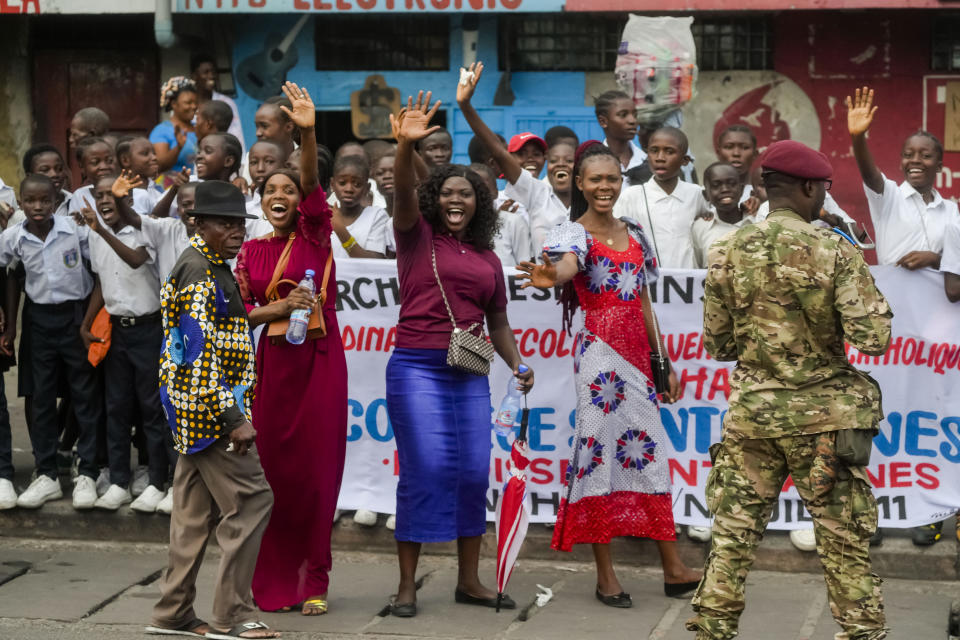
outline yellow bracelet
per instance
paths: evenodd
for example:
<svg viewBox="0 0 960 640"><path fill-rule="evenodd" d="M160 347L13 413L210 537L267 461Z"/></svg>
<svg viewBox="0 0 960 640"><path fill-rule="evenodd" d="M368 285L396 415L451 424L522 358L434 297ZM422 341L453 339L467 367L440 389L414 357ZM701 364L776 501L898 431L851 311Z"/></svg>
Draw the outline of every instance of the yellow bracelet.
<svg viewBox="0 0 960 640"><path fill-rule="evenodd" d="M346 251L348 251L357 244L356 239L351 235L348 240L342 244L342 248Z"/></svg>

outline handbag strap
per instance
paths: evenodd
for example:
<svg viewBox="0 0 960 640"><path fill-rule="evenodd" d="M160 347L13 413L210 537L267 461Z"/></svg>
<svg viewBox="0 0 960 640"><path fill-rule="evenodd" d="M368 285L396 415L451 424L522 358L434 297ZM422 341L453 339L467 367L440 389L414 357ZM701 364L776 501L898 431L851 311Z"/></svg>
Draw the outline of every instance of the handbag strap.
<svg viewBox="0 0 960 640"><path fill-rule="evenodd" d="M431 250L432 266L436 281L440 290L443 301L454 329L458 329L456 321L447 297L438 272L435 249L435 248L431 242Z"/></svg>
<svg viewBox="0 0 960 640"><path fill-rule="evenodd" d="M448 300L438 272L435 249L434 245L431 245L432 266L436 281L440 290L444 304L448 313L450 320L454 330L458 330L458 327L455 318ZM470 331L478 325L474 324L467 330Z"/></svg>
<svg viewBox="0 0 960 640"><path fill-rule="evenodd" d="M651 312L651 316L653 323L653 328L655 335L655 340L657 348L657 353L660 358L663 359L663 354L661 344L661 336L658 324L656 313L653 307L652 297L650 293L650 284L647 278L647 273L645 265L646 260L646 256L643 256L643 260L641 265L643 276L644 287Z"/></svg>
<svg viewBox="0 0 960 640"><path fill-rule="evenodd" d="M655 231L652 221L652 217L646 190L645 187L645 183L641 183L642 192L644 197L645 209L650 231L654 246L654 250L658 263L662 265L662 261L657 243Z"/></svg>
<svg viewBox="0 0 960 640"><path fill-rule="evenodd" d="M265 293L268 301L274 301L279 300L278 290L279 284L289 284L295 287L300 284L288 279L282 279L283 273L288 265L294 239L296 233L291 233L288 241L276 265L273 275ZM320 304L322 307L325 303L327 298L327 287L332 270L333 258L333 254L330 250L326 261L320 287L318 291Z"/></svg>
<svg viewBox="0 0 960 640"><path fill-rule="evenodd" d="M279 299L277 288L281 281L283 273L288 265L293 243L295 238L295 233L291 233L285 246L277 262L274 272L265 292L265 296L269 302L275 301Z"/></svg>

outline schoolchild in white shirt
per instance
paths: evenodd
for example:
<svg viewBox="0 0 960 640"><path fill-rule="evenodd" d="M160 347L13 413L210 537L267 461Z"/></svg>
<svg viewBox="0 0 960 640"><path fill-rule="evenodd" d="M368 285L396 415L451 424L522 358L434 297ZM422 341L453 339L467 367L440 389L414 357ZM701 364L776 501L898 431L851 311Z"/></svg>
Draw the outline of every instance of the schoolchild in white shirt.
<svg viewBox="0 0 960 640"><path fill-rule="evenodd" d="M468 167L482 178L490 194L493 205L497 209L500 227L494 238L494 251L500 259L503 266L510 267L532 259L539 253L539 249L533 245L529 228L523 217L509 210L508 201L499 198L497 188L495 175L487 164L474 163Z"/></svg>
<svg viewBox="0 0 960 640"><path fill-rule="evenodd" d="M672 127L663 127L650 134L648 145L648 158L654 176L645 183L624 189L614 206L614 216L632 218L642 225L653 245L660 268L693 269L697 265L692 236L692 226L697 217L707 217L711 215L702 191L698 185L680 180L682 169L688 162L688 143L686 135L679 129Z"/></svg>
<svg viewBox="0 0 960 640"><path fill-rule="evenodd" d="M556 225L568 219L572 180L573 158L575 151L568 142L560 141L546 153L549 184L536 178L532 170L539 172L529 154L521 155L524 146L546 146L546 143L531 134L526 134L526 143L518 147L518 152L510 153L509 147L505 148L500 139L482 120L471 102L474 93L483 71L483 63L477 63L469 68L472 73L465 84L457 84L457 101L463 115L473 131L479 143L490 157L488 164L501 171L507 183L504 196L524 206L527 212L532 240L537 250L534 255L539 255L547 232Z"/></svg>
<svg viewBox="0 0 960 640"><path fill-rule="evenodd" d="M331 187L339 202L333 209L331 241L335 260L350 257L384 258L386 254L385 238L389 217L383 208L365 205L364 201L368 194L370 171L365 156L347 155L335 160Z"/></svg>
<svg viewBox="0 0 960 640"><path fill-rule="evenodd" d="M936 178L943 167L943 146L936 137L926 131L919 131L904 140L899 163L905 179L899 186L883 174L877 166L869 149L867 134L873 123L877 107L873 104L874 91L865 87L856 91L854 99L847 97L848 129L852 139L854 155L864 183L864 189L875 230L878 262L882 265L896 265L912 270L927 268L939 269L944 245L944 235L948 224L960 215L956 203L945 199L935 190Z"/></svg>
<svg viewBox="0 0 960 640"><path fill-rule="evenodd" d="M40 174L49 177L54 184L58 194L55 211L55 215L68 215L69 201L72 194L69 190L70 179L68 166L59 150L55 146L44 143L32 146L24 155L23 164L24 174ZM8 222L8 226L21 222L26 219L21 209L17 211L17 218L11 218Z"/></svg>
<svg viewBox="0 0 960 640"><path fill-rule="evenodd" d="M755 218L745 213L745 208L740 201L744 187L737 169L731 164L719 162L709 166L703 176L703 194L705 199L714 210L714 214L710 219L698 218L693 222L692 232L697 268L707 268L707 258L709 247L715 242L726 235L754 222Z"/></svg>
<svg viewBox="0 0 960 640"><path fill-rule="evenodd" d="M134 210L141 215L150 215L164 193L154 182L159 174L159 162L153 145L146 136L124 136L118 140L116 150L117 163L122 171L129 171L141 178L141 186L133 190L132 197L132 205Z"/></svg>
<svg viewBox="0 0 960 640"><path fill-rule="evenodd" d="M57 396L59 373L65 372L79 428L78 442L79 472L73 492L73 506L77 509L91 509L97 498L95 479L99 470L96 463L97 427L103 420L101 384L87 358L87 351L79 333L87 300L93 288L93 278L84 263L89 260L88 229L77 226L71 217L53 215L58 192L52 181L44 175L30 174L21 182L21 204L26 215L25 221L6 229L0 236L0 268L18 260L26 273L25 290L32 304L29 318L31 339L33 424L30 434L37 477L18 499L18 507L39 508L45 501L62 497L56 459L58 441ZM4 333L4 351L10 352L13 344L7 344L11 334Z"/></svg>
<svg viewBox="0 0 960 640"><path fill-rule="evenodd" d="M73 192L68 205L68 211L71 215L80 213L85 205L85 200L93 202L92 186L95 181L101 177L114 174L116 170L116 156L113 148L105 139L98 137L87 137L80 141L76 148L76 155L83 179L83 184Z"/></svg>
<svg viewBox="0 0 960 640"><path fill-rule="evenodd" d="M99 311L105 307L111 322L111 345L103 363L104 369L107 429L106 435L111 485L93 506L113 511L132 500L130 489L130 426L139 416L147 443L149 485L130 507L137 511L153 513L165 495L165 485L169 470L176 460L159 396L159 371L154 361L162 346L162 330L160 312L160 285L156 265L156 255L146 247L140 231L126 223L120 212L118 200L128 207L132 205L131 194L119 199L112 193L115 177L103 177L95 183L96 212L88 207L83 210L84 219L91 231L89 238L91 264L97 278L80 334L88 344L98 339L89 333L89 328Z"/></svg>

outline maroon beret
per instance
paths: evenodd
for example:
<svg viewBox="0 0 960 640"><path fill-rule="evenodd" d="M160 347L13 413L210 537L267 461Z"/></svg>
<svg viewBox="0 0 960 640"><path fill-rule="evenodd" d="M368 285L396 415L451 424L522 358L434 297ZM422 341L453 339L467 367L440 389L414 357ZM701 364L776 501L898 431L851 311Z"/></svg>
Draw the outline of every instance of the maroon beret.
<svg viewBox="0 0 960 640"><path fill-rule="evenodd" d="M832 166L824 154L794 140L783 140L771 144L760 157L761 167L764 172L775 172L809 180L826 180L832 176Z"/></svg>

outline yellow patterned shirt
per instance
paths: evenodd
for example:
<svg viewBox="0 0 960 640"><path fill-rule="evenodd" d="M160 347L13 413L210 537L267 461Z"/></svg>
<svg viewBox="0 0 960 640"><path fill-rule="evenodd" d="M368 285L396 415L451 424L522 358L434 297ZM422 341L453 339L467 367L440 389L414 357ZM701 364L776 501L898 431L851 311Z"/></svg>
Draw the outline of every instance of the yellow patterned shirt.
<svg viewBox="0 0 960 640"><path fill-rule="evenodd" d="M164 342L160 365L160 392L162 402L173 437L175 449L182 454L191 454L202 450L250 418L255 378L255 355L248 318L237 284L227 263L198 236L194 236L172 270L161 291L161 308L164 332Z"/></svg>
<svg viewBox="0 0 960 640"><path fill-rule="evenodd" d="M724 428L750 438L771 438L846 429L874 428L882 417L879 387L868 375L855 369L845 357L844 341L870 355L882 355L890 342L892 313L858 249L837 233L816 228L794 211L779 208L761 223L745 227L718 240L709 250L704 296L704 344L711 356L720 361L736 360Z"/></svg>

